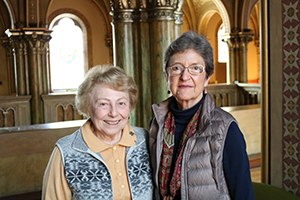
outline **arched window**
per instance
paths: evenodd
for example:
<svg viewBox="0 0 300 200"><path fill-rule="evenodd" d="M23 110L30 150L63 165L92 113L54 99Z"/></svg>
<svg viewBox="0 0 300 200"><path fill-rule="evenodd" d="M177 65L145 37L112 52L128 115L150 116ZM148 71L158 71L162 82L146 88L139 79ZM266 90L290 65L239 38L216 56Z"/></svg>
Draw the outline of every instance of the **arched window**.
<svg viewBox="0 0 300 200"><path fill-rule="evenodd" d="M225 28L224 24L222 24L219 29L218 34L218 62L221 63L228 63L229 58L228 51L228 45L224 42L221 40L224 38L225 32Z"/></svg>
<svg viewBox="0 0 300 200"><path fill-rule="evenodd" d="M76 91L80 83L83 81L85 73L88 69L87 56L87 38L86 29L83 22L79 18L72 14L61 14L54 19L50 24L50 28L53 32L51 34L52 38L49 43L50 53L50 70L51 92L61 92Z"/></svg>

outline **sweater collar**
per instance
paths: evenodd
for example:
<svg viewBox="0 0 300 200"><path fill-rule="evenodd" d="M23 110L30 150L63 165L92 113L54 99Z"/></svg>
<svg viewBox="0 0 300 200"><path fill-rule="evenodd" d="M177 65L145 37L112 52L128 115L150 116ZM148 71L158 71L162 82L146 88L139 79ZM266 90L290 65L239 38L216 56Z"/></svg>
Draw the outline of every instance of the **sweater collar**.
<svg viewBox="0 0 300 200"><path fill-rule="evenodd" d="M112 147L114 145L111 145L107 144L94 135L90 127L91 123L90 120L87 120L85 124L84 123L81 129L83 139L87 145L89 149L95 153L97 153L103 151L108 148ZM127 147L131 147L135 145L136 139L136 135L130 124L127 123L123 130L122 136L119 142L115 144Z"/></svg>

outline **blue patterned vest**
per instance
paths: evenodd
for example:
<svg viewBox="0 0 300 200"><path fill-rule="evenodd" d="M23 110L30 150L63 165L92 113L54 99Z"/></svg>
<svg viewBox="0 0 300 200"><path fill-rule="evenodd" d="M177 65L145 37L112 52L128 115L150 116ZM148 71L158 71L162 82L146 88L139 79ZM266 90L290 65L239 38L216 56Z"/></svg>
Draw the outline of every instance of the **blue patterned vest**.
<svg viewBox="0 0 300 200"><path fill-rule="evenodd" d="M73 195L73 199L80 199L93 200L102 199L113 200L113 188L111 176L107 166L104 161L100 153L95 153L90 150L84 141L81 132L81 128L71 135L65 137L59 140L56 144L61 152L67 180ZM127 172L132 198L134 200L143 200L152 199L153 193L153 189L150 165L150 160L146 144L147 144L146 137L147 132L144 129L136 127L132 127L137 137L135 146L126 148L126 160Z"/></svg>

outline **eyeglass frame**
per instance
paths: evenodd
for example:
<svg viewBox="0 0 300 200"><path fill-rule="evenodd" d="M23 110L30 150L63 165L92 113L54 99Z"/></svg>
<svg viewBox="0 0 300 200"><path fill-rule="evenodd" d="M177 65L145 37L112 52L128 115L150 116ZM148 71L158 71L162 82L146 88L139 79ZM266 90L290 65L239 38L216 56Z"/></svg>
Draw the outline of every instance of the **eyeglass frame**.
<svg viewBox="0 0 300 200"><path fill-rule="evenodd" d="M182 64L176 63L172 65L169 65L167 69L169 75L170 74L170 76L174 76L179 75L183 73L186 68L188 72L188 73L192 75L199 75L205 72L206 71L205 66L204 66L200 64L193 64L187 67L183 66ZM181 67L181 69L180 73L176 74L171 74L170 71L170 69L174 66L177 65ZM201 68L202 70L202 72L198 74L194 74L190 72L190 67L194 67L192 66L196 66Z"/></svg>

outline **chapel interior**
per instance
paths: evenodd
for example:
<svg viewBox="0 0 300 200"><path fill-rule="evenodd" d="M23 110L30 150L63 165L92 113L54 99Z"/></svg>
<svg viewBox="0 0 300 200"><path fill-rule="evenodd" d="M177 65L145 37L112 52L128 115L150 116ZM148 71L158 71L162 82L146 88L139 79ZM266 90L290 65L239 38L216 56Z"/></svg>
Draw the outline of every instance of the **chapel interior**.
<svg viewBox="0 0 300 200"><path fill-rule="evenodd" d="M0 0L0 170L0 200L19 199L35 200L40 198L43 174L55 143L58 139L75 131L84 123L86 117L79 114L75 107L74 100L78 86L82 81L86 72L95 65L112 64L121 67L134 78L139 90L137 107L130 113L130 124L149 129L149 123L152 117L151 105L161 101L169 96L166 82L163 73L163 54L168 45L183 33L189 30L193 30L206 37L214 49L214 57L215 71L206 89L212 96L217 106L231 113L237 120L246 140L251 170L252 181L264 183L281 188L300 197L300 143L299 70L299 42L300 2L283 0L278 1L260 0L89 0Z"/></svg>

